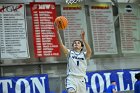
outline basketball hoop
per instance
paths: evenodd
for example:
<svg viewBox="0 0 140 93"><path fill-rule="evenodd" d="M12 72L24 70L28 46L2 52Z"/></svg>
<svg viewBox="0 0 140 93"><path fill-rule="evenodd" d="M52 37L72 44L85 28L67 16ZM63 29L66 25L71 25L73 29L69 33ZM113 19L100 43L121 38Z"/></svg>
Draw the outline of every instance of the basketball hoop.
<svg viewBox="0 0 140 93"><path fill-rule="evenodd" d="M68 4L71 4L83 1L84 0L66 0L67 5Z"/></svg>

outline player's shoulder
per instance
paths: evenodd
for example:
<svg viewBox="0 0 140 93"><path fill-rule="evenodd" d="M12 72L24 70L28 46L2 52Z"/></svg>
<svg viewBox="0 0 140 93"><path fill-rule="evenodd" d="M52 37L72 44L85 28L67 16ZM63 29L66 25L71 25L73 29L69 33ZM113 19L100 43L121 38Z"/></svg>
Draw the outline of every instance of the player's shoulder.
<svg viewBox="0 0 140 93"><path fill-rule="evenodd" d="M72 50L68 49L66 50L69 52Z"/></svg>
<svg viewBox="0 0 140 93"><path fill-rule="evenodd" d="M74 51L69 49L67 49L68 51L68 55L74 54Z"/></svg>
<svg viewBox="0 0 140 93"><path fill-rule="evenodd" d="M69 50L70 55L71 54L74 54L75 53L74 50Z"/></svg>

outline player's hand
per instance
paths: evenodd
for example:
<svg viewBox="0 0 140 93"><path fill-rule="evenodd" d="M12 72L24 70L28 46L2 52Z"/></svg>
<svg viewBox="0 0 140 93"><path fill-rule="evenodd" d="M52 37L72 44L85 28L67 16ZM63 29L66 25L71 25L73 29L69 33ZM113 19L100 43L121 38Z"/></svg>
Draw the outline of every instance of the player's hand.
<svg viewBox="0 0 140 93"><path fill-rule="evenodd" d="M82 29L81 34L81 39L84 40L85 40L85 33Z"/></svg>

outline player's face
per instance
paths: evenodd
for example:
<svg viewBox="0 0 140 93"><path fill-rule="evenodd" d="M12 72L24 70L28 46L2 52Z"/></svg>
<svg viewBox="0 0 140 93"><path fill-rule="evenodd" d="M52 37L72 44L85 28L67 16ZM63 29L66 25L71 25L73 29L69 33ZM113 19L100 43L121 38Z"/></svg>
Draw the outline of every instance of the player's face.
<svg viewBox="0 0 140 93"><path fill-rule="evenodd" d="M81 50L82 49L81 42L79 41L74 41L73 46L74 50L75 49Z"/></svg>
<svg viewBox="0 0 140 93"><path fill-rule="evenodd" d="M115 85L116 85L116 82L111 83Z"/></svg>

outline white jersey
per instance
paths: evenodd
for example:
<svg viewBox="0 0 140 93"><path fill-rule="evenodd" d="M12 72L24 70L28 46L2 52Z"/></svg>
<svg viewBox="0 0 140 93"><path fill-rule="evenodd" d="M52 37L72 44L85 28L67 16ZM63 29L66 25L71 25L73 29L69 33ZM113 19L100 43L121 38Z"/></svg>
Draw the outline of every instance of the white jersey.
<svg viewBox="0 0 140 93"><path fill-rule="evenodd" d="M85 77L86 73L87 66L87 62L85 56L85 52L79 52L81 53L71 50L68 49L69 55L68 53L68 58L67 71L67 75L70 75L81 76Z"/></svg>

